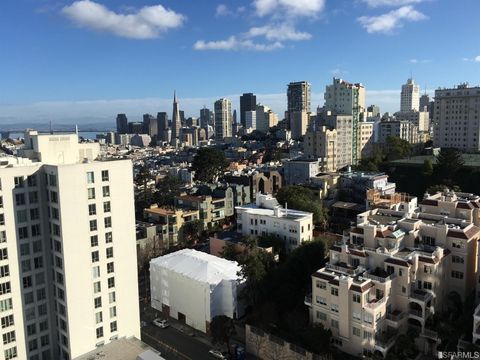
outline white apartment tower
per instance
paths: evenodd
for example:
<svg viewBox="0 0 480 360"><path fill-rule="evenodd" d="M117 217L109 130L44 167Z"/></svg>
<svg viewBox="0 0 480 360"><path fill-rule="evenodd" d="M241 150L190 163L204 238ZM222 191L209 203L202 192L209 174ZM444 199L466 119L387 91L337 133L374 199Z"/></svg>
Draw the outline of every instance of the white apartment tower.
<svg viewBox="0 0 480 360"><path fill-rule="evenodd" d="M480 151L480 87L469 87L468 84L461 84L455 88L449 89L439 89L435 91L434 116L434 146L441 147L448 147L457 148L466 151Z"/></svg>
<svg viewBox="0 0 480 360"><path fill-rule="evenodd" d="M406 84L402 85L401 94L401 101L400 112L406 112L414 110L419 112L420 104L420 87L417 83L416 85L414 79L408 79Z"/></svg>
<svg viewBox="0 0 480 360"><path fill-rule="evenodd" d="M231 100L224 98L217 100L214 104L214 112L215 134L215 139L218 141L222 141L226 137L232 137L232 111Z"/></svg>
<svg viewBox="0 0 480 360"><path fill-rule="evenodd" d="M0 317L3 342L0 352L0 359L21 359L36 360L59 359L66 360L75 358L117 338L128 337L140 337L136 268L135 253L135 228L132 181L132 166L130 160L99 161L99 144L78 144L78 134L39 134L35 131L27 131L25 135L25 147L15 156L0 157Z"/></svg>

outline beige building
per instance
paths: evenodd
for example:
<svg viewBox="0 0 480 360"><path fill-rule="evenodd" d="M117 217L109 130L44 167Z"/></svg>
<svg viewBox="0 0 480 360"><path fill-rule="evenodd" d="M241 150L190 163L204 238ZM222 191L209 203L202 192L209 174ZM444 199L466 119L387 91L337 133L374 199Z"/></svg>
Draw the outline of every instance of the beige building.
<svg viewBox="0 0 480 360"><path fill-rule="evenodd" d="M242 206L238 206L235 208L237 215L237 231L245 236L258 236L272 234L278 238L283 240L287 251L292 250L303 243L313 240L313 214L297 210L287 209L280 206L275 198L268 194L257 194L256 199L256 203Z"/></svg>
<svg viewBox="0 0 480 360"><path fill-rule="evenodd" d="M306 134L309 123L310 117L309 113L305 111L296 111L289 113L291 134L292 139L297 140Z"/></svg>
<svg viewBox="0 0 480 360"><path fill-rule="evenodd" d="M256 129L263 132L267 132L270 128L278 124L278 115L272 111L269 107L258 103L256 110Z"/></svg>
<svg viewBox="0 0 480 360"><path fill-rule="evenodd" d="M337 132L335 129L331 130L324 125L315 131L308 131L305 136L303 146L304 144L304 155L311 159L319 159L321 171L335 172L337 168L336 150L337 146Z"/></svg>
<svg viewBox="0 0 480 360"><path fill-rule="evenodd" d="M395 118L402 121L408 121L412 123L417 126L419 132L430 132L430 126L429 111L419 111L411 110L413 111L402 112L398 112L394 114Z"/></svg>
<svg viewBox="0 0 480 360"><path fill-rule="evenodd" d="M374 122L367 121L363 122L358 122L358 150L357 152L360 156L360 158L367 158L371 157L373 152L374 136Z"/></svg>
<svg viewBox="0 0 480 360"><path fill-rule="evenodd" d="M386 121L382 120L379 125L379 129L378 142L382 144L387 143L387 137L397 137L403 140L407 141L411 144L416 144L420 142L421 138L418 131L418 127L409 121L391 120Z"/></svg>
<svg viewBox="0 0 480 360"><path fill-rule="evenodd" d="M480 151L480 87L469 87L468 84L462 84L455 88L447 89L440 89L435 91L434 116L434 146L439 147L448 147L460 149L466 151Z"/></svg>
<svg viewBox="0 0 480 360"><path fill-rule="evenodd" d="M224 138L232 136L232 115L231 100L224 98L217 100L214 104L214 116L215 136L215 140L219 141L223 141Z"/></svg>
<svg viewBox="0 0 480 360"><path fill-rule="evenodd" d="M0 359L70 359L75 358L115 339L125 337L140 337L136 262L131 259L135 252L135 226L132 165L131 160L101 161L98 144L78 144L78 134L39 134L33 130L25 133L25 149L18 151L18 157L2 157L0 169L0 194L1 284L0 305L3 342Z"/></svg>
<svg viewBox="0 0 480 360"><path fill-rule="evenodd" d="M477 242L480 237L480 228L472 223L478 198L470 199L463 194L448 193L428 196L420 203L419 212L412 211L411 202L400 202L386 209L377 208L357 215L357 223L338 245L332 247L330 251L330 263L312 275L312 297L306 299L312 323L320 323L332 330L334 344L343 351L356 356L376 354L385 356L394 343L397 336L411 327L419 335L416 341L426 352L434 352L439 337L428 321L435 312L444 309L447 297L456 296L463 302L475 287L476 281Z"/></svg>
<svg viewBox="0 0 480 360"><path fill-rule="evenodd" d="M400 106L401 112L418 111L420 110L420 89L419 85L415 83L414 79L408 79L406 84L402 85L401 92Z"/></svg>

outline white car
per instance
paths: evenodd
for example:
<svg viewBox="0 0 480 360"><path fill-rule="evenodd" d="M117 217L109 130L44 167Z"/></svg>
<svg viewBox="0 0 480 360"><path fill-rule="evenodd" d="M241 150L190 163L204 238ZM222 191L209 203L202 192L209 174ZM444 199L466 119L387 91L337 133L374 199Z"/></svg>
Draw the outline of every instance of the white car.
<svg viewBox="0 0 480 360"><path fill-rule="evenodd" d="M158 327L163 329L169 327L169 322L168 324L167 320L163 320L158 318L153 320L153 324Z"/></svg>
<svg viewBox="0 0 480 360"><path fill-rule="evenodd" d="M222 353L221 351L213 349L212 349L208 351L212 356L218 359L220 359L224 360L228 359L226 353Z"/></svg>

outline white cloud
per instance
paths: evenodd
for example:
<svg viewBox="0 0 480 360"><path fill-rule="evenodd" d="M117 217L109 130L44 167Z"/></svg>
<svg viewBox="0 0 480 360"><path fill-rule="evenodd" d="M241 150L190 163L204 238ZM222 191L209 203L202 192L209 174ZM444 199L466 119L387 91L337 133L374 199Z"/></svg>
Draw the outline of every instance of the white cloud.
<svg viewBox="0 0 480 360"><path fill-rule="evenodd" d="M314 17L320 13L324 8L325 4L325 0L254 0L253 3L256 15L261 17L269 15L280 15L288 17L297 16L310 17Z"/></svg>
<svg viewBox="0 0 480 360"><path fill-rule="evenodd" d="M79 0L63 8L61 12L67 17L79 26L95 30L107 32L111 33L117 36L135 39L145 39L156 38L168 30L180 27L186 20L185 16L174 11L166 8L161 5L146 6L133 13L117 13L109 9L103 5L90 0Z"/></svg>
<svg viewBox="0 0 480 360"><path fill-rule="evenodd" d="M239 39L235 36L232 36L225 40L211 41L198 40L194 45L194 50L212 50L235 51L243 50L260 51L271 51L276 49L283 48L283 44L279 42L269 43L265 44L261 43L256 43L249 39Z"/></svg>
<svg viewBox="0 0 480 360"><path fill-rule="evenodd" d="M432 61L428 59L419 59L413 58L409 60L409 63L416 64L424 64L429 63Z"/></svg>
<svg viewBox="0 0 480 360"><path fill-rule="evenodd" d="M403 26L403 22L408 21L419 21L427 19L427 16L420 12L416 10L411 6L404 6L400 8L378 16L362 16L357 19L361 24L367 31L369 33L392 33L395 29Z"/></svg>
<svg viewBox="0 0 480 360"><path fill-rule="evenodd" d="M216 16L225 16L232 15L233 13L228 7L227 5L223 4L219 4L216 9Z"/></svg>
<svg viewBox="0 0 480 360"><path fill-rule="evenodd" d="M477 55L474 59L474 61L480 63L480 54L478 57Z"/></svg>
<svg viewBox="0 0 480 360"><path fill-rule="evenodd" d="M420 3L426 0L361 0L364 2L370 7L390 6L394 7L398 6L402 6L416 3Z"/></svg>
<svg viewBox="0 0 480 360"><path fill-rule="evenodd" d="M282 41L289 40L293 41L306 40L311 39L312 35L306 32L301 32L296 30L292 25L287 24L283 24L277 25L273 24L271 25L267 25L260 27L253 27L247 32L246 37L253 37L264 36L268 40L277 40Z"/></svg>

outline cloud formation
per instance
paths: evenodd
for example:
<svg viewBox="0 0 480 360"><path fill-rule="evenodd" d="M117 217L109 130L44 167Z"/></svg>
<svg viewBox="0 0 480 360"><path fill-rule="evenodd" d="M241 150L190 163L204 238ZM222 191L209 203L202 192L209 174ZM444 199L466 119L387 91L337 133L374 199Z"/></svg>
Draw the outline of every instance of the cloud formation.
<svg viewBox="0 0 480 360"><path fill-rule="evenodd" d="M480 54L478 57L477 55L474 59L474 61L480 63Z"/></svg>
<svg viewBox="0 0 480 360"><path fill-rule="evenodd" d="M414 22L427 19L427 16L416 10L411 6L404 6L390 12L377 16L362 16L357 19L360 23L367 31L369 33L383 33L387 34L391 33L396 29L402 27L404 22Z"/></svg>
<svg viewBox="0 0 480 360"><path fill-rule="evenodd" d="M243 6L238 7L234 9L229 8L226 4L219 4L216 9L216 11L215 15L218 17L231 16L235 16L239 15L245 11L245 7Z"/></svg>
<svg viewBox="0 0 480 360"><path fill-rule="evenodd" d="M117 13L109 9L103 5L90 0L78 0L67 6L62 9L61 13L79 26L99 31L108 32L120 37L135 39L147 39L156 38L167 31L182 26L186 19L184 15L178 13L161 5L146 6L132 13Z"/></svg>
<svg viewBox="0 0 480 360"><path fill-rule="evenodd" d="M212 50L235 51L245 50L256 51L260 51L264 52L273 50L283 48L283 45L279 42L275 42L266 44L260 43L256 43L249 39L239 39L235 36L230 36L228 39L224 40L209 41L199 40L194 44L194 49L203 51L206 50Z"/></svg>
<svg viewBox="0 0 480 360"><path fill-rule="evenodd" d="M284 23L285 24L273 25L267 25L259 27L254 27L250 28L246 35L248 37L255 37L262 36L269 40L276 40L283 41L288 40L295 41L311 39L312 35L306 32L301 32L296 30L292 25Z"/></svg>
<svg viewBox="0 0 480 360"><path fill-rule="evenodd" d="M409 63L416 64L422 64L429 63L432 61L428 59L419 59L413 58L409 60Z"/></svg>
<svg viewBox="0 0 480 360"><path fill-rule="evenodd" d="M325 0L254 0L253 3L256 15L262 17L269 15L278 15L288 17L296 16L303 17L316 17L324 8L325 4Z"/></svg>
<svg viewBox="0 0 480 360"><path fill-rule="evenodd" d="M407 5L416 3L420 3L426 0L361 0L364 2L370 7L376 8L374 7L389 6L394 7Z"/></svg>

